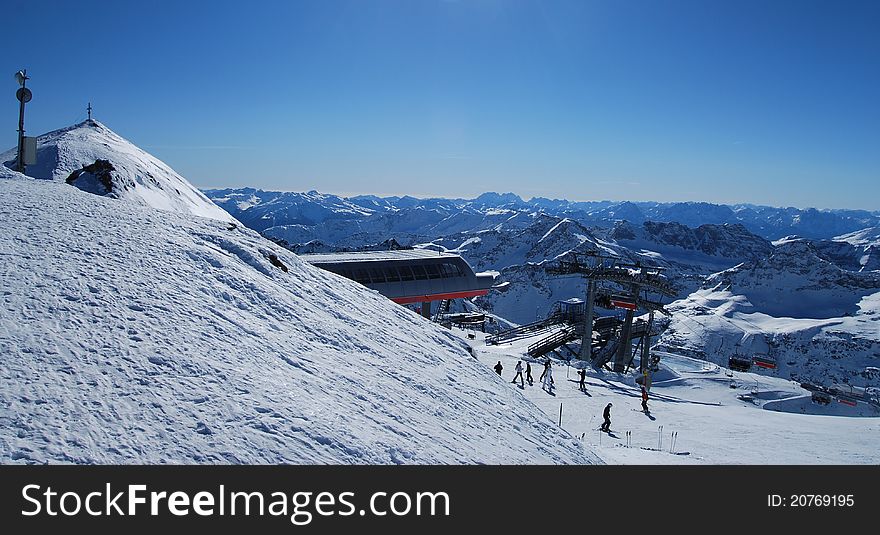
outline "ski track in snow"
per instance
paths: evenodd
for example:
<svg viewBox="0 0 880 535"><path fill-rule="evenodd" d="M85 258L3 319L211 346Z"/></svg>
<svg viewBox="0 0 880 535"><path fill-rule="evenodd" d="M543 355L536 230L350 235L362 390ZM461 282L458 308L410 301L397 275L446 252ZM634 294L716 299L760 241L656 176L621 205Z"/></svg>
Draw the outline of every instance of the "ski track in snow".
<svg viewBox="0 0 880 535"><path fill-rule="evenodd" d="M241 226L231 230L226 222L160 211L130 202L99 197L55 181L0 178L0 355L0 462L29 463L599 463L598 458L467 353L463 341L360 285L314 268ZM270 250L290 269L286 274L265 259Z"/></svg>

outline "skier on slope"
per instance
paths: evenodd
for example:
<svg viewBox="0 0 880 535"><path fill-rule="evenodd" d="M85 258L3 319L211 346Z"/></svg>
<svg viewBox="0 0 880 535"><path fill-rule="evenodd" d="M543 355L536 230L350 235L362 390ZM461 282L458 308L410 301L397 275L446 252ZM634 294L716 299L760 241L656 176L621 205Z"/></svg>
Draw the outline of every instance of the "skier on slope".
<svg viewBox="0 0 880 535"><path fill-rule="evenodd" d="M529 362L527 362L526 365L526 382L527 380L531 387L532 386L534 381L531 372L531 367Z"/></svg>
<svg viewBox="0 0 880 535"><path fill-rule="evenodd" d="M552 377L552 368L549 366L547 366L543 375L543 382L542 389L546 390L548 393L552 393L554 386L554 381Z"/></svg>
<svg viewBox="0 0 880 535"><path fill-rule="evenodd" d="M611 418L610 414L612 405L613 404L609 402L606 406L603 412L604 421L600 428L603 432L610 432Z"/></svg>
<svg viewBox="0 0 880 535"><path fill-rule="evenodd" d="M551 362L549 357L548 357L544 365L544 370L539 378L539 381L543 381L544 378L551 366Z"/></svg>
<svg viewBox="0 0 880 535"><path fill-rule="evenodd" d="M586 391L585 388L585 384L586 368L581 368L578 373L580 378L579 381L579 389L584 392Z"/></svg>
<svg viewBox="0 0 880 535"><path fill-rule="evenodd" d="M641 389L641 395L642 403L641 401L642 408L645 413L649 413L649 410L647 404L648 399L648 395L646 390L644 386L642 386Z"/></svg>
<svg viewBox="0 0 880 535"><path fill-rule="evenodd" d="M494 369L499 376L501 376L503 368L502 363L501 365L500 359L494 367Z"/></svg>
<svg viewBox="0 0 880 535"><path fill-rule="evenodd" d="M524 387L524 382L522 372L523 370L521 361L518 361L515 368L516 374L511 382L512 383L516 383L517 379L518 377L521 383L521 387Z"/></svg>

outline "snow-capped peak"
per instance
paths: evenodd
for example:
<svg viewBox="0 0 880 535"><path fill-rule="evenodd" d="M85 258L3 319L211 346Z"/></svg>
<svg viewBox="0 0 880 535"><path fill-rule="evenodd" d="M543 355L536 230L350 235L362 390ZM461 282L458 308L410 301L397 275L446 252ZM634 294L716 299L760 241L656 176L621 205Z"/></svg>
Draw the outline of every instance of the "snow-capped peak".
<svg viewBox="0 0 880 535"><path fill-rule="evenodd" d="M235 221L233 217L216 205L184 178L163 162L126 140L98 121L87 120L78 124L43 134L37 138L37 163L27 166L25 174L33 178L67 182L85 191L118 199L124 199L155 208L227 221ZM16 157L16 149L12 148L0 156L0 161L11 167Z"/></svg>

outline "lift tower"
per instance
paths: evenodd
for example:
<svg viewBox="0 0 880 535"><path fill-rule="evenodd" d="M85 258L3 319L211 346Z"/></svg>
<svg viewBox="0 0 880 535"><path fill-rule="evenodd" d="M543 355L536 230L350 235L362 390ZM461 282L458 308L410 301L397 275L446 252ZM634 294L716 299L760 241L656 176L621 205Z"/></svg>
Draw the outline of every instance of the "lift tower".
<svg viewBox="0 0 880 535"><path fill-rule="evenodd" d="M639 263L628 263L617 257L602 255L596 252L573 253L545 268L547 273L553 275L582 275L586 280L586 306L580 355L581 360L592 360L593 322L593 306L598 298L609 306L627 310L623 324L620 328L615 352L613 356L613 370L622 373L633 360L631 339L649 337L652 321L648 322L647 328L641 327L637 333L633 331L634 313L640 309L649 311L651 320L655 311L668 315L661 302L650 298L650 292L669 297L676 296L675 288L662 273L663 268L644 266ZM646 366L647 358L645 348L648 344L642 343L642 367ZM613 284L619 289L616 293L604 288L600 289L600 284L606 286Z"/></svg>

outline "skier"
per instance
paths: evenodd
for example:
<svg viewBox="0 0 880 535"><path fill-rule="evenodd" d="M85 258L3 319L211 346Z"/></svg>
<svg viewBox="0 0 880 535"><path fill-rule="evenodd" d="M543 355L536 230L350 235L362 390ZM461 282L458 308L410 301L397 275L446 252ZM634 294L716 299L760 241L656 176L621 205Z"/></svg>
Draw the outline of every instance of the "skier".
<svg viewBox="0 0 880 535"><path fill-rule="evenodd" d="M610 414L612 405L613 404L609 402L606 406L603 412L604 421L600 428L603 432L610 432L611 419Z"/></svg>
<svg viewBox="0 0 880 535"><path fill-rule="evenodd" d="M500 359L494 367L495 372L496 371L499 376L502 374L503 367L500 361Z"/></svg>
<svg viewBox="0 0 880 535"><path fill-rule="evenodd" d="M543 381L544 378L551 366L551 362L549 357L548 357L544 365L544 370L539 378L539 381Z"/></svg>
<svg viewBox="0 0 880 535"><path fill-rule="evenodd" d="M579 381L579 386L580 390L585 392L585 378L586 372L585 368L582 368L578 373L580 378Z"/></svg>
<svg viewBox="0 0 880 535"><path fill-rule="evenodd" d="M511 383L516 383L518 377L521 383L521 387L524 387L524 382L522 372L523 370L521 361L518 361L515 368L516 374Z"/></svg>
<svg viewBox="0 0 880 535"><path fill-rule="evenodd" d="M542 389L546 390L548 393L552 393L554 386L554 381L552 377L552 368L549 366L547 366L543 375L543 384Z"/></svg>
<svg viewBox="0 0 880 535"><path fill-rule="evenodd" d="M647 404L648 399L648 395L646 390L643 385L641 388L641 395L642 401L641 403L643 411L647 414L649 411Z"/></svg>
<svg viewBox="0 0 880 535"><path fill-rule="evenodd" d="M530 385L531 387L533 384L533 378L531 372L531 367L529 362L527 362L526 365L526 379Z"/></svg>

